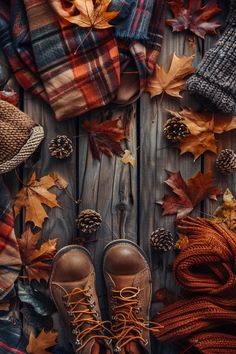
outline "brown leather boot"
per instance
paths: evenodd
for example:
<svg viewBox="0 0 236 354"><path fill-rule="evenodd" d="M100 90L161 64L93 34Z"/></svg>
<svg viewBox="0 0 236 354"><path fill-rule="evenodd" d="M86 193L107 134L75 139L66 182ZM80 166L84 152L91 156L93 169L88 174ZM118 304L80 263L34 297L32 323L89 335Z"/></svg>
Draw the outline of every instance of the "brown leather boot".
<svg viewBox="0 0 236 354"><path fill-rule="evenodd" d="M107 289L109 313L112 324L112 331L114 338L114 352L124 354L128 353L132 354L151 353L150 338L150 331L156 332L161 328L156 325L152 328L150 327L149 314L152 294L151 275L150 269L146 258L142 250L137 245L130 241L126 240L117 240L108 244L105 250L103 267L105 280Z"/></svg>
<svg viewBox="0 0 236 354"><path fill-rule="evenodd" d="M55 303L59 313L62 317L70 333L71 340L75 353L84 354L96 354L100 353L109 354L113 353L109 332L106 328L106 323L102 321L95 285L95 271L88 251L83 247L76 245L71 245L60 250L54 258L50 280L50 287L51 295Z"/></svg>

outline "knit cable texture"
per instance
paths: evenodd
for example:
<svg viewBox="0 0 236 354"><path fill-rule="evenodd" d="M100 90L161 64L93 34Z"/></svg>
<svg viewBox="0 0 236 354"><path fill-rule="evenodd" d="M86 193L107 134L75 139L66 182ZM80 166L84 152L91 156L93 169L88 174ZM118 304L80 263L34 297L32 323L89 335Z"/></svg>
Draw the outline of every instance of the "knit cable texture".
<svg viewBox="0 0 236 354"><path fill-rule="evenodd" d="M230 11L226 22L227 24L225 31L217 43L215 47L211 48L205 55L195 73L187 82L187 89L192 94L204 105L209 109L213 110L216 108L227 114L232 114L236 113L236 1L231 1Z"/></svg>
<svg viewBox="0 0 236 354"><path fill-rule="evenodd" d="M236 353L236 334L234 329L236 326L236 234L204 218L187 218L179 224L178 229L180 233L188 236L189 242L187 247L181 250L174 263L174 274L177 281L183 288L185 292L184 296L172 304L164 308L155 317L155 321L163 326L157 336L159 341L173 342L180 346L187 353L202 353L206 354L227 353Z"/></svg>

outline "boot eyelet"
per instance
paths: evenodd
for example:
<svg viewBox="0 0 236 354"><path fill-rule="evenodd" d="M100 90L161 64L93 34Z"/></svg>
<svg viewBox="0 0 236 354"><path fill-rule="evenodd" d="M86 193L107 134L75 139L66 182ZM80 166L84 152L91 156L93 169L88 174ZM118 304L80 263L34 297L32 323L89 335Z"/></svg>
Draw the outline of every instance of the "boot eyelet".
<svg viewBox="0 0 236 354"><path fill-rule="evenodd" d="M82 341L81 341L78 339L76 339L75 343L77 346L81 346L82 345Z"/></svg>
<svg viewBox="0 0 236 354"><path fill-rule="evenodd" d="M87 299L88 302L91 302L93 298L91 297L93 296L88 296Z"/></svg>
<svg viewBox="0 0 236 354"><path fill-rule="evenodd" d="M77 335L78 333L77 329L74 328L72 331L72 334Z"/></svg>
<svg viewBox="0 0 236 354"><path fill-rule="evenodd" d="M106 339L105 341L107 345L110 345L112 343L112 339L108 339L110 340Z"/></svg>
<svg viewBox="0 0 236 354"><path fill-rule="evenodd" d="M89 307L91 308L94 308L96 304L95 302L91 304L90 305Z"/></svg>
<svg viewBox="0 0 236 354"><path fill-rule="evenodd" d="M117 346L114 347L114 352L116 353L120 353L121 352L121 348Z"/></svg>
<svg viewBox="0 0 236 354"><path fill-rule="evenodd" d="M99 315L97 311L93 314L95 318L98 318Z"/></svg>
<svg viewBox="0 0 236 354"><path fill-rule="evenodd" d="M150 343L149 342L147 339L144 343L145 347L146 346Z"/></svg>

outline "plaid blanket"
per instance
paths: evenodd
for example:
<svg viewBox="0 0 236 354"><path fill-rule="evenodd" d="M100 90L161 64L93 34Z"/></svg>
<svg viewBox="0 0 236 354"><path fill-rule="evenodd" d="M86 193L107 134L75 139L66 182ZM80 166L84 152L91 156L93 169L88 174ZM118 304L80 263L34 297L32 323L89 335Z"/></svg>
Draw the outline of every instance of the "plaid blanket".
<svg viewBox="0 0 236 354"><path fill-rule="evenodd" d="M21 259L13 227L14 223L13 222L13 218L11 212L0 207L0 300L13 288L14 282L18 276L20 272L21 268Z"/></svg>
<svg viewBox="0 0 236 354"><path fill-rule="evenodd" d="M112 28L101 30L82 28L70 23L66 22L52 9L47 0L12 0L7 3L5 0L0 0L0 44L4 51L11 67L17 79L23 88L31 90L35 94L50 104L55 113L56 119L61 120L78 116L93 109L106 105L114 100L119 89L121 72L131 65L136 66L139 77L141 90L145 85L147 77L153 72L155 62L161 46L164 18L164 0L156 0L153 9L153 0L125 0L130 5L128 9L125 3L117 20L116 33ZM125 43L117 42L117 37L125 39ZM118 5L114 2L114 6Z"/></svg>

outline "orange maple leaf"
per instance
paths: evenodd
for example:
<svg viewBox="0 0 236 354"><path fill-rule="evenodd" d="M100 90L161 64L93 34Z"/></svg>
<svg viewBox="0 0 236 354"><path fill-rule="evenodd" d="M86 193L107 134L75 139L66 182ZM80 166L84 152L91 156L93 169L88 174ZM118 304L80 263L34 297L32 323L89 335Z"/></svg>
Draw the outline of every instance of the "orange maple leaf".
<svg viewBox="0 0 236 354"><path fill-rule="evenodd" d="M119 156L124 152L120 144L123 139L125 139L125 129L120 127L119 124L121 121L119 118L114 120L107 120L103 122L99 123L97 119L85 120L82 126L82 128L88 132L88 136L91 150L93 157L99 159L100 157L100 151L111 157L115 154Z"/></svg>
<svg viewBox="0 0 236 354"><path fill-rule="evenodd" d="M177 215L177 220L185 217L203 200L208 197L210 199L216 200L218 195L222 194L221 190L213 185L213 175L211 171L205 174L198 172L197 174L186 181L183 179L180 172L169 172L167 171L169 178L164 182L172 189L173 195L168 195L164 196L163 201L159 203L161 204L164 210L163 215Z"/></svg>
<svg viewBox="0 0 236 354"><path fill-rule="evenodd" d="M217 140L215 134L221 134L236 128L236 116L232 117L211 113L200 112L195 112L188 108L186 108L179 112L168 111L171 115L178 118L189 128L190 134L184 138L179 142L177 146L181 150L181 155L187 152L193 153L195 160L208 150L216 154L217 152Z"/></svg>
<svg viewBox="0 0 236 354"><path fill-rule="evenodd" d="M56 345L56 340L58 336L58 332L52 331L47 332L43 329L39 334L37 337L31 331L29 338L29 342L26 349L28 354L51 354L51 350L50 352L46 350Z"/></svg>
<svg viewBox="0 0 236 354"><path fill-rule="evenodd" d="M182 97L180 93L185 87L186 77L191 74L195 71L192 65L193 56L184 56L178 57L174 52L170 67L168 73L164 70L163 66L156 66L156 69L153 75L148 81L147 88L146 86L146 91L150 93L151 98L165 93L171 96L178 97Z"/></svg>
<svg viewBox="0 0 236 354"><path fill-rule="evenodd" d="M13 208L16 217L19 214L22 208L25 208L25 223L29 222L33 222L35 226L41 228L45 220L48 216L43 206L44 204L50 208L60 207L57 201L57 196L48 190L55 186L61 189L67 187L67 182L60 176L56 173L42 177L38 181L36 178L36 173L34 172L31 177L27 184L18 192L16 196L15 201Z"/></svg>
<svg viewBox="0 0 236 354"><path fill-rule="evenodd" d="M108 7L112 0L70 0L71 6L68 12L63 9L59 12L65 20L74 24L77 24L78 26L88 28L105 29L113 26L108 22L117 17L120 11L108 11ZM58 8L58 0L51 1L54 8L56 11Z"/></svg>
<svg viewBox="0 0 236 354"><path fill-rule="evenodd" d="M37 245L41 237L39 233L34 235L29 228L22 234L21 239L18 239L18 243L23 266L30 281L34 279L38 281L41 279L48 281L50 266L48 262L52 260L56 253L56 249L57 239L48 240L41 244L41 245L37 250Z"/></svg>

